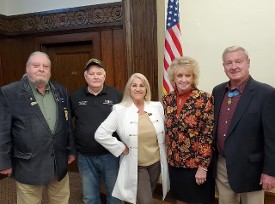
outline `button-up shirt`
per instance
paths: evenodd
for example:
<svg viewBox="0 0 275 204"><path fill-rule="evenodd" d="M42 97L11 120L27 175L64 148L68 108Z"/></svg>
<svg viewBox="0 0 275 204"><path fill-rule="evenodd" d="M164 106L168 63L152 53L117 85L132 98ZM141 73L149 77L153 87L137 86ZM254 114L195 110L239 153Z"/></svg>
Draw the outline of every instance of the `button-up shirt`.
<svg viewBox="0 0 275 204"><path fill-rule="evenodd" d="M224 156L224 143L228 135L228 131L234 114L238 103L240 99L244 89L250 77L248 77L245 81L236 88L239 92L239 94L229 98L228 93L229 91L233 91L230 88L230 83L227 84L224 97L223 100L219 114L218 124L217 135L217 147L220 154Z"/></svg>

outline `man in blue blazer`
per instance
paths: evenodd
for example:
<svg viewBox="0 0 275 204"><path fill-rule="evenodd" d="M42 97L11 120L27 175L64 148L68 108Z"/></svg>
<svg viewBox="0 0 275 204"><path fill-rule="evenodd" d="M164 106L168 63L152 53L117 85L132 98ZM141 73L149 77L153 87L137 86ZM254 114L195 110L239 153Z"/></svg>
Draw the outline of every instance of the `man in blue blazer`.
<svg viewBox="0 0 275 204"><path fill-rule="evenodd" d="M49 199L49 203L56 204L68 204L69 197L70 193L69 188L69 181L67 173L68 169L68 163L71 163L75 158L73 137L71 129L70 112L68 100L68 95L66 89L60 85L49 81L51 74L51 63L49 57L45 53L37 51L31 54L26 65L26 74L21 80L2 87L0 93L0 173L12 177L16 180L17 198L17 204L41 203L43 186L47 186Z"/></svg>
<svg viewBox="0 0 275 204"><path fill-rule="evenodd" d="M237 204L241 202L243 204L264 204L264 190L269 190L275 186L275 129L270 127L275 126L274 119L275 115L270 115L268 109L273 106L273 112L275 112L274 107L275 102L269 96L275 91L272 87L266 84L255 81L249 74L250 60L247 52L244 48L234 46L225 49L223 56L223 63L224 69L229 81L216 86L213 90L215 112L215 132L217 157L216 162L216 180L219 196L219 204Z"/></svg>

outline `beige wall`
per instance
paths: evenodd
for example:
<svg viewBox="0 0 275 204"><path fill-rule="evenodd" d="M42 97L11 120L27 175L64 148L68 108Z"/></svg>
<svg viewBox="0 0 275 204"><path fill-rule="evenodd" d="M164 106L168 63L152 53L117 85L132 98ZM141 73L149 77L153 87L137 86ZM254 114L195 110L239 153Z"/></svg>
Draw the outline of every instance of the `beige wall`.
<svg viewBox="0 0 275 204"><path fill-rule="evenodd" d="M273 60L275 56L275 0L232 0L228 1L224 0L180 0L180 9L182 37L182 41L184 54L197 59L200 65L200 79L199 88L211 92L212 88L217 84L227 80L222 67L221 55L225 47L235 45L240 45L247 49L251 59L251 66L250 70L251 74L255 79L275 86L275 64ZM158 8L158 35L159 57L159 73L160 75L159 82L160 88L162 79L163 47L164 39L166 6L167 0L157 0ZM162 94L162 89L159 93Z"/></svg>
<svg viewBox="0 0 275 204"><path fill-rule="evenodd" d="M69 8L78 7L82 6L99 4L117 2L121 2L121 0L76 0L78 1L72 0L0 0L0 13L6 15L13 15L29 13L44 11L58 9ZM2 5L6 5L4 6L2 8Z"/></svg>
<svg viewBox="0 0 275 204"><path fill-rule="evenodd" d="M0 0L0 14L5 14L6 8L6 0Z"/></svg>

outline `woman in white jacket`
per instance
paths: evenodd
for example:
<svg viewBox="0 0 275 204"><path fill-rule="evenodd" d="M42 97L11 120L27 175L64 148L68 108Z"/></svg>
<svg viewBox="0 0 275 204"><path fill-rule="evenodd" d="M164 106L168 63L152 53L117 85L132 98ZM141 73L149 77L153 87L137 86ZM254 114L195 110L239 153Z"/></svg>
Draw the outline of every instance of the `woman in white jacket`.
<svg viewBox="0 0 275 204"><path fill-rule="evenodd" d="M95 139L115 156L120 156L120 166L118 175L112 195L122 200L133 203L139 202L139 204L149 204L153 203L153 198L152 194L161 175L163 194L163 200L170 188L168 172L167 161L165 146L164 115L161 102L151 102L151 96L150 85L145 76L139 73L134 73L129 79L126 85L123 98L121 103L113 106L113 110L105 121L100 125L95 134ZM111 134L116 131L119 134L120 141Z"/></svg>

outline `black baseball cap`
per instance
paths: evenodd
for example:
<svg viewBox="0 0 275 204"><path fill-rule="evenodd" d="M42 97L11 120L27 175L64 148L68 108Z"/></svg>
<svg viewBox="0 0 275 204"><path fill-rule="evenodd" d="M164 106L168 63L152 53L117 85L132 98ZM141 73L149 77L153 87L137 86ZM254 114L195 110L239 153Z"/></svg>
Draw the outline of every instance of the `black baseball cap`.
<svg viewBox="0 0 275 204"><path fill-rule="evenodd" d="M103 65L101 61L95 58L91 58L86 64L85 66L85 70L87 70L87 68L88 68L92 65L96 65L102 68L103 68Z"/></svg>

